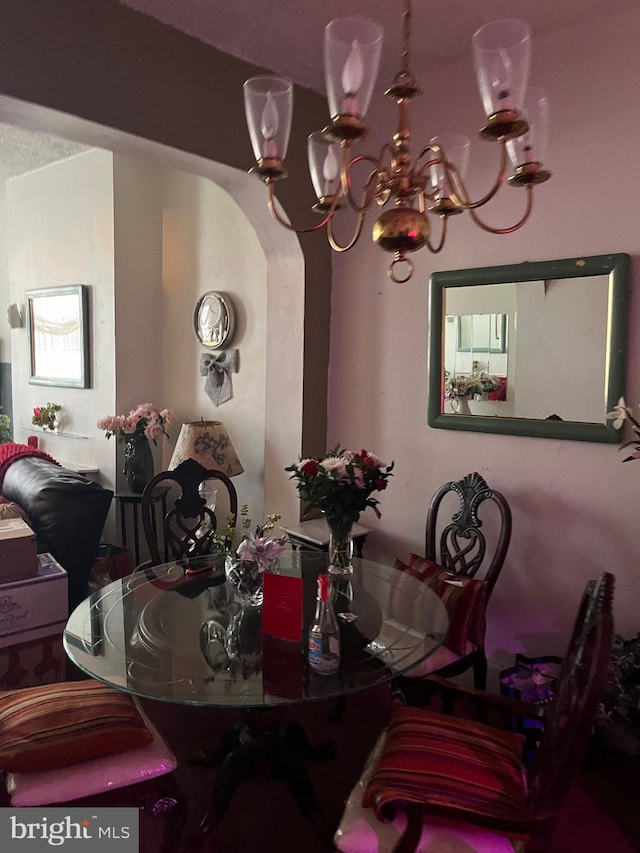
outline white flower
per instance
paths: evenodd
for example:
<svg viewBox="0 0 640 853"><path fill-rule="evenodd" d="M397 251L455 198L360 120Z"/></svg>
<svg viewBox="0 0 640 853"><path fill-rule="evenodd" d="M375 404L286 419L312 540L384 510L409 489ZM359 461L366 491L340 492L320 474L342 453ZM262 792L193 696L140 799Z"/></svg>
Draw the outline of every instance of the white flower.
<svg viewBox="0 0 640 853"><path fill-rule="evenodd" d="M625 402L624 397L620 397L617 404L611 412L607 413L606 418L610 420L613 419L613 427L616 429L621 429L629 414Z"/></svg>
<svg viewBox="0 0 640 853"><path fill-rule="evenodd" d="M346 470L347 459L343 456L330 456L319 462L319 465L328 473L333 472L337 478L344 477Z"/></svg>

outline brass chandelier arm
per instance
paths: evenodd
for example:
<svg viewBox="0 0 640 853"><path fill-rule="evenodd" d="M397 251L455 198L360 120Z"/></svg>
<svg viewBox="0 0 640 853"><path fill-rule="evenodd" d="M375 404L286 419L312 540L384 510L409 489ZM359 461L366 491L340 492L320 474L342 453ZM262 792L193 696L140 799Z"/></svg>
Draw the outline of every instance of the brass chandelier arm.
<svg viewBox="0 0 640 853"><path fill-rule="evenodd" d="M447 230L448 217L445 215L441 215L440 217L442 225L441 226L441 232L440 239L439 243L435 246L431 243L430 239L427 239L427 246L430 251L435 254L439 253L443 248L445 243Z"/></svg>
<svg viewBox="0 0 640 853"><path fill-rule="evenodd" d="M432 166L434 166L444 161L445 165L447 164L445 153L439 145L433 143L426 146L420 153L415 163L417 163L428 154L432 155L430 159L419 167L418 174L423 177L426 176L427 170Z"/></svg>
<svg viewBox="0 0 640 853"><path fill-rule="evenodd" d="M362 211L358 215L355 231L351 239L346 245L342 246L336 242L333 232L333 218L330 219L327 225L327 238L330 245L333 250L339 253L347 251L355 245L361 233L364 221L366 215L366 211Z"/></svg>
<svg viewBox="0 0 640 853"><path fill-rule="evenodd" d="M325 226L332 218L337 208L339 200L339 194L336 194L333 198L330 206L326 214L320 222L314 226L306 228L298 228L292 225L283 218L278 212L275 205L275 193L273 183L267 181L268 191L268 209L275 220L285 228L298 234L311 233L319 230Z"/></svg>
<svg viewBox="0 0 640 853"><path fill-rule="evenodd" d="M345 172L344 180L342 186L349 205L351 209L360 214L365 212L369 209L380 186L379 173L377 166L370 174L364 186L363 204L359 204L353 196L351 181L348 171ZM356 159L361 160L368 160L375 163L372 157L364 156Z"/></svg>
<svg viewBox="0 0 640 853"><path fill-rule="evenodd" d="M510 227L504 228L494 228L483 223L473 209L469 210L471 216L476 225L486 232L499 235L502 234L509 234L514 232L523 226L529 218L533 207L533 185L526 185L527 195L527 204L525 212L523 216L518 223Z"/></svg>
<svg viewBox="0 0 640 853"><path fill-rule="evenodd" d="M382 183L388 180L388 174L383 165L383 159L386 151L392 153L391 147L387 142L382 148L377 159L370 155L362 154L348 160L348 150L345 146L345 153L341 175L341 186L351 208L358 213L368 210L374 199L379 193L384 192L384 187L381 188ZM351 169L360 162L368 162L375 166L364 186L363 204L359 204L353 196L350 174Z"/></svg>
<svg viewBox="0 0 640 853"><path fill-rule="evenodd" d="M453 164L446 162L445 166L450 179L450 183L455 189L450 196L452 202L458 207L463 210L471 210L483 206L495 196L503 183L506 175L508 158L506 146L506 143L501 143L501 161L499 174L491 190L483 197L477 201L471 202L461 177Z"/></svg>

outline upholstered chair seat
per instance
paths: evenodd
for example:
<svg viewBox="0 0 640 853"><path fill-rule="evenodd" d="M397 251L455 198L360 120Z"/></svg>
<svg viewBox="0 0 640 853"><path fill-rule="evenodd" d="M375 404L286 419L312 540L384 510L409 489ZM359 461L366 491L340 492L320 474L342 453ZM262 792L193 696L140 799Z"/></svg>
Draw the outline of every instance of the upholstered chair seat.
<svg viewBox="0 0 640 853"><path fill-rule="evenodd" d="M458 717L394 701L389 721L347 803L347 807L334 839L341 853L496 853L512 849L524 849L529 853L548 851L557 818L570 786L587 749L594 717L606 685L613 634L612 612L614 577L606 573L586 586L551 704L537 705L464 687L433 675L429 680L436 688L465 703ZM542 732L532 761L526 748L525 736L510 728L518 718L538 721ZM500 713L507 726L494 727L496 713Z"/></svg>
<svg viewBox="0 0 640 853"><path fill-rule="evenodd" d="M386 740L386 728L380 736L367 761L364 771L349 796L339 828L334 839L337 849L343 853L389 853L396 847L407 827L407 819L405 813L397 812L391 821L385 822L379 820L373 807L364 807L363 800L373 770L377 765ZM514 853L518 848L508 838L475 828L424 821L421 834L416 849L416 853Z"/></svg>
<svg viewBox="0 0 640 853"><path fill-rule="evenodd" d="M173 853L185 822L186 808L172 774L177 766L177 759L135 699L95 681L75 681L0 692L0 769L4 777L3 804L15 807L34 807L67 803L71 805L92 804L96 806L137 806L140 811L140 831L157 836L157 850Z"/></svg>

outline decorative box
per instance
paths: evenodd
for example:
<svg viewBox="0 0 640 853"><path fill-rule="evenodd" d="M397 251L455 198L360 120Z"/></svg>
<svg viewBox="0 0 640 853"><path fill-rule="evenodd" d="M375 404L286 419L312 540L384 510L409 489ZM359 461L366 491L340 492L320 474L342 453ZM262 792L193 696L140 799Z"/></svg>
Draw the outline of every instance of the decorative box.
<svg viewBox="0 0 640 853"><path fill-rule="evenodd" d="M63 646L62 629L58 629L57 633L34 640L9 646L0 650L0 688L4 690L18 689L57 682L66 680L66 657Z"/></svg>
<svg viewBox="0 0 640 853"><path fill-rule="evenodd" d="M62 632L68 618L68 579L66 571L49 553L38 555L38 570L35 576L0 584L0 649Z"/></svg>
<svg viewBox="0 0 640 853"><path fill-rule="evenodd" d="M36 577L38 570L36 533L20 518L0 520L0 583L27 577Z"/></svg>

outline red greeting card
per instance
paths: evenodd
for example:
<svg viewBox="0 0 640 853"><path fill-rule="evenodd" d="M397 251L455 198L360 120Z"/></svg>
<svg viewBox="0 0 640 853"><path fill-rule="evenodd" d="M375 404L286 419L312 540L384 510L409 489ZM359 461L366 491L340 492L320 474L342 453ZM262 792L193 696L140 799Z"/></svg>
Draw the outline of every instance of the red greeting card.
<svg viewBox="0 0 640 853"><path fill-rule="evenodd" d="M264 635L292 641L300 643L302 636L303 608L303 589L301 577L295 577L266 573L264 577L262 613L262 630Z"/></svg>

